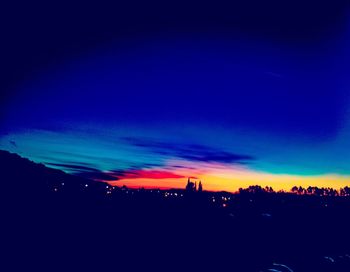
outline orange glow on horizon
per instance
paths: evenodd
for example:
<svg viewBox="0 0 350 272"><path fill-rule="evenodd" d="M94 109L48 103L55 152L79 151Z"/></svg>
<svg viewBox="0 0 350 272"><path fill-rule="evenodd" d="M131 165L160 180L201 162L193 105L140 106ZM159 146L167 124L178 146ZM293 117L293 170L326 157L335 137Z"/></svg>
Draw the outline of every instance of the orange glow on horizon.
<svg viewBox="0 0 350 272"><path fill-rule="evenodd" d="M350 185L350 176L345 176L334 174L330 174L315 176L302 176L283 174L277 174L263 173L251 171L234 171L231 173L209 173L198 175L196 180L201 180L203 184L204 190L213 191L221 191L236 192L240 188L245 188L252 185L259 185L263 187L270 186L276 191L280 190L289 191L294 186L301 186L305 188L310 186L325 187L336 189ZM187 177L181 178L166 178L162 179L142 178L135 179L131 178L120 179L115 181L107 181L112 185L120 186L125 185L128 187L136 188L140 187L149 188L158 188L162 189L177 188L184 188L187 181Z"/></svg>

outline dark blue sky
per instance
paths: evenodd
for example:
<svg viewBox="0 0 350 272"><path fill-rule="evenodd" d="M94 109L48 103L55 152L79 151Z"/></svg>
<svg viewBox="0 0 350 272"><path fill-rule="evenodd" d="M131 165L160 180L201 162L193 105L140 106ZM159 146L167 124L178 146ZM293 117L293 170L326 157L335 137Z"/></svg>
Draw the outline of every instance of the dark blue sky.
<svg viewBox="0 0 350 272"><path fill-rule="evenodd" d="M316 47L317 54L313 52L308 54L302 51L257 40L244 40L240 37L233 39L228 36L208 35L185 37L154 37L136 40L131 47L111 45L108 49L95 50L85 57L76 58L66 64L44 71L42 78L35 78L18 90L18 99L23 101L23 105L17 107L7 104L17 112L16 120L35 127L46 126L62 122L101 122L105 123L128 122L140 124L182 122L193 124L215 124L227 127L239 127L295 136L310 137L317 140L335 136L343 124L342 117L347 106L347 91L346 72L349 66L344 62L346 45L340 43L342 36L338 36L328 43L327 51Z"/></svg>
<svg viewBox="0 0 350 272"><path fill-rule="evenodd" d="M203 174L204 168L212 169L216 173L239 166L251 173L299 175L343 175L341 181L348 175L350 158L344 151L350 144L347 138L349 131L349 55L350 19L347 4L336 0L331 6L316 2L294 1L291 5L277 1L238 1L233 3L188 2L184 3L131 3L107 7L61 3L57 6L9 6L8 16L4 18L9 27L5 33L5 49L1 53L4 61L1 66L3 96L1 102L1 148L21 153L34 159L68 171L92 169L101 172L126 173L130 171L159 170L173 171L175 166ZM134 143L149 143L142 147Z"/></svg>

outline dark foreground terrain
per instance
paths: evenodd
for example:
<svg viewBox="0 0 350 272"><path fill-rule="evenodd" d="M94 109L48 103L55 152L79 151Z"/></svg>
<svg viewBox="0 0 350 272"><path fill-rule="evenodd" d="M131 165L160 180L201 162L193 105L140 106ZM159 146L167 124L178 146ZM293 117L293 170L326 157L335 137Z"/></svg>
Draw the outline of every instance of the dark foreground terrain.
<svg viewBox="0 0 350 272"><path fill-rule="evenodd" d="M336 197L324 197L309 195L299 195L284 193L244 193L238 194L202 192L187 192L183 190L139 190L112 186L68 175L60 171L36 164L13 154L0 151L2 224L2 264L6 266L6 271L170 271L174 270L187 271L350 271L350 200L348 196Z"/></svg>

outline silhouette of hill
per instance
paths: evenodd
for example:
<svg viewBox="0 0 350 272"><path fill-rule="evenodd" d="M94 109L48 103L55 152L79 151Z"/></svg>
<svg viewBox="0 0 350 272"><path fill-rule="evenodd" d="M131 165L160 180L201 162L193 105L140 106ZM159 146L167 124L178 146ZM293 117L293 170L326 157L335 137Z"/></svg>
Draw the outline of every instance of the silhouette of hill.
<svg viewBox="0 0 350 272"><path fill-rule="evenodd" d="M2 150L0 150L0 167L1 189L4 197L10 198L26 197L30 196L32 199L34 195L37 197L42 197L50 190L54 189L59 186L61 188L64 186L67 191L79 193L81 187L88 185L91 189L92 186L96 191L102 188L106 185L102 182L98 182L84 178L68 174L60 170L47 167L44 164L36 163L20 156L17 154Z"/></svg>

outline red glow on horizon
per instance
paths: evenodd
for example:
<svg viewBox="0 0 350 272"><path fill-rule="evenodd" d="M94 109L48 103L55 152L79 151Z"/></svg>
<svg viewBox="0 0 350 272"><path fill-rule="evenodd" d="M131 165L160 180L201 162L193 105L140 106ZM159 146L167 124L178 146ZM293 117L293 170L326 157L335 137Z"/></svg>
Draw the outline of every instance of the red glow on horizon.
<svg viewBox="0 0 350 272"><path fill-rule="evenodd" d="M159 179L178 178L184 178L185 176L168 171L156 170L135 170L133 171L128 171L119 177L119 180L128 179L146 178L147 179Z"/></svg>

